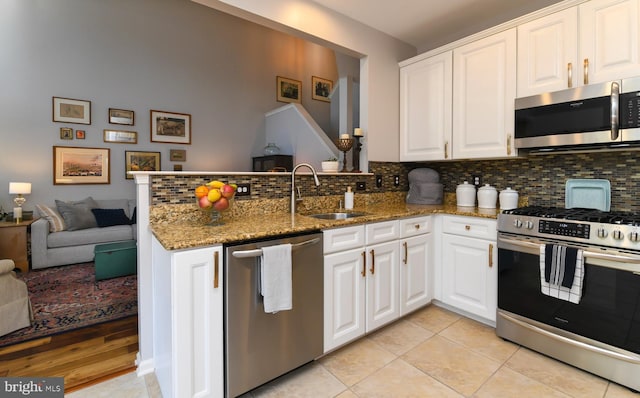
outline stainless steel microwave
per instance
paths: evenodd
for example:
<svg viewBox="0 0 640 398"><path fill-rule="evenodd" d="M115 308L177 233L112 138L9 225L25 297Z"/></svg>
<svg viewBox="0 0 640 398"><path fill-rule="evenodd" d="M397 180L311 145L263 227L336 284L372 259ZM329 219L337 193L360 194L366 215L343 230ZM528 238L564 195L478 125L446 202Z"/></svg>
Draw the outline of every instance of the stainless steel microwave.
<svg viewBox="0 0 640 398"><path fill-rule="evenodd" d="M528 97L515 99L515 148L527 151L548 151L559 150L640 146L640 76L606 83L596 84Z"/></svg>

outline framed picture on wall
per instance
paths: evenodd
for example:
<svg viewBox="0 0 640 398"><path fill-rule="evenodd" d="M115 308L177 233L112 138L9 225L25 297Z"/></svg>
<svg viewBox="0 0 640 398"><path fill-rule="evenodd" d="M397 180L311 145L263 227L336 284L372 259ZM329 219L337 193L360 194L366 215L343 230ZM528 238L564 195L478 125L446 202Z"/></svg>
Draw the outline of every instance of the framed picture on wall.
<svg viewBox="0 0 640 398"><path fill-rule="evenodd" d="M277 76L277 101L281 102L285 102L292 103L290 102L301 103L301 82L297 80L287 78L279 76Z"/></svg>
<svg viewBox="0 0 640 398"><path fill-rule="evenodd" d="M151 110L151 141L155 142L191 144L191 115L187 114L154 110Z"/></svg>
<svg viewBox="0 0 640 398"><path fill-rule="evenodd" d="M130 171L160 171L161 165L161 156L160 152L132 151L125 151L125 175L127 179L133 179L133 176L128 173Z"/></svg>
<svg viewBox="0 0 640 398"><path fill-rule="evenodd" d="M73 129L71 128L64 127L60 128L60 139L67 140L72 140L73 138Z"/></svg>
<svg viewBox="0 0 640 398"><path fill-rule="evenodd" d="M59 185L92 184L110 184L110 152L109 148L93 148L53 146L53 162L54 166L53 170L54 184Z"/></svg>
<svg viewBox="0 0 640 398"><path fill-rule="evenodd" d="M186 160L186 150L178 149L170 149L170 161L175 162L185 162Z"/></svg>
<svg viewBox="0 0 640 398"><path fill-rule="evenodd" d="M321 77L312 76L312 99L321 101L330 102L330 98L329 97L331 93L333 84L331 80L320 78Z"/></svg>
<svg viewBox="0 0 640 398"><path fill-rule="evenodd" d="M56 122L74 123L81 124L91 124L91 102L89 101L57 97L53 97L53 121Z"/></svg>
<svg viewBox="0 0 640 398"><path fill-rule="evenodd" d="M105 129L103 132L103 141L106 142L118 143L135 144L137 143L137 132L132 131L128 131L112 130Z"/></svg>
<svg viewBox="0 0 640 398"><path fill-rule="evenodd" d="M111 124L130 125L134 125L134 111L130 110L117 109L113 108L109 108L109 123Z"/></svg>

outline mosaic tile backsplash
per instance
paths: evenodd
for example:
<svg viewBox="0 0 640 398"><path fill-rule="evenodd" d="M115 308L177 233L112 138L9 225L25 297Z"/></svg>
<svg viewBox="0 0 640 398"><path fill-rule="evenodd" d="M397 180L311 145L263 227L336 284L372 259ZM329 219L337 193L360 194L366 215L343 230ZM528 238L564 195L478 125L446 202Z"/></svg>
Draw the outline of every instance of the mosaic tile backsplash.
<svg viewBox="0 0 640 398"><path fill-rule="evenodd" d="M374 175L319 175L321 186L316 188L311 175L298 173L296 177L296 186L300 188L302 197L340 195L350 186L358 193L405 192L409 189L407 173L417 167L431 168L438 172L446 193L455 193L456 186L466 180L470 181L473 174L481 175L484 183L492 184L499 191L507 187L513 188L532 205L564 207L565 183L568 178L589 178L608 179L611 183L611 210L640 212L640 164L637 159L640 152L631 151L570 154L544 155L510 159L413 163L369 162L369 170ZM236 174L225 176L174 175L166 176L153 176L151 183L152 197L151 204L178 204L195 203L193 188L213 179L218 179L232 183L251 183L251 196L237 197L238 200L287 198L290 194L290 174L273 173L264 175ZM376 187L376 175L382 176L382 187ZM399 186L394 186L394 175L399 176ZM356 190L357 183L364 183L364 190Z"/></svg>

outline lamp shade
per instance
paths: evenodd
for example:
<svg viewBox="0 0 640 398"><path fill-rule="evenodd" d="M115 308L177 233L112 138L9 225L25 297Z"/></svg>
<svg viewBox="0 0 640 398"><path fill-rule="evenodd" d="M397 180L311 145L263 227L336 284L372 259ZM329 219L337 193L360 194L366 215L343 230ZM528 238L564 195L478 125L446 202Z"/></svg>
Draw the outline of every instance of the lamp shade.
<svg viewBox="0 0 640 398"><path fill-rule="evenodd" d="M10 182L9 187L9 193L12 194L30 194L31 192L31 183L21 182Z"/></svg>

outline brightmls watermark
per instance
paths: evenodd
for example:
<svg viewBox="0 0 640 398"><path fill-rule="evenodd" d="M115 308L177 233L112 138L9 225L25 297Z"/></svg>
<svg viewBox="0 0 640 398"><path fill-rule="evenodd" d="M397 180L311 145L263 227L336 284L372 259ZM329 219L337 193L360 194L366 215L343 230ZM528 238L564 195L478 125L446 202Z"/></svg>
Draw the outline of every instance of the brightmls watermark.
<svg viewBox="0 0 640 398"><path fill-rule="evenodd" d="M30 397L43 398L64 398L64 377L0 377L0 398Z"/></svg>

